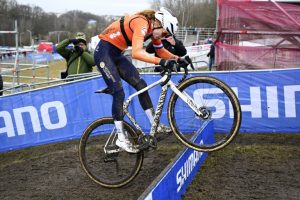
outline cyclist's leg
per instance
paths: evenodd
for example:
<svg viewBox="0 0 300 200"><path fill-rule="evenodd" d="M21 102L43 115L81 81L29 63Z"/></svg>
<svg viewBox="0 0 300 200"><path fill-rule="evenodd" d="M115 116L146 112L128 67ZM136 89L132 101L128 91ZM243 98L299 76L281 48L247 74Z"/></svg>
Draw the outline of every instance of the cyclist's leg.
<svg viewBox="0 0 300 200"><path fill-rule="evenodd" d="M116 55L121 54L121 52L118 52L118 49L112 45L104 41L100 41L95 51L94 55L95 63L98 69L101 73L105 82L112 93L113 98L112 111L113 118L118 121L124 120L123 119L123 104L125 96L124 91L122 85L121 78L119 74L118 70L116 66Z"/></svg>
<svg viewBox="0 0 300 200"><path fill-rule="evenodd" d="M138 91L146 87L147 85L147 83L141 78L139 73L135 66L124 56L123 56L119 58L117 66L118 66L118 70L121 77L124 80L128 83ZM147 109L153 108L153 105L150 97L148 91L145 92L139 95L139 100L141 105L144 110L149 110Z"/></svg>
<svg viewBox="0 0 300 200"><path fill-rule="evenodd" d="M141 78L139 73L135 66L124 56L124 58L120 58L120 62L119 61L118 66L119 73L123 79L136 89L138 91L146 87L147 87L147 83ZM154 110L152 102L150 97L148 91L145 92L139 95L139 99L140 103L146 114L151 124L153 124L154 120ZM162 124L159 124L157 132L168 133L172 132L171 131L169 127ZM119 64L119 63L122 63L123 64Z"/></svg>
<svg viewBox="0 0 300 200"><path fill-rule="evenodd" d="M119 73L123 80L124 80L128 83L138 91L146 87L147 87L147 83L141 78L139 73L135 66L124 56L125 57L120 58L118 63L118 67ZM139 101L147 116L151 124L153 124L154 120L154 111L152 102L148 92L147 90L146 92L142 93L137 97L139 97Z"/></svg>
<svg viewBox="0 0 300 200"><path fill-rule="evenodd" d="M113 97L112 110L112 114L117 132L118 136L118 140L116 141L116 145L131 153L136 153L138 150L132 146L123 127L123 104L125 97L124 91L122 85L121 76L120 78L119 72L116 66L118 56L122 56L121 51L112 45L106 42L100 42L97 47L94 54L95 62L105 81L110 90Z"/></svg>

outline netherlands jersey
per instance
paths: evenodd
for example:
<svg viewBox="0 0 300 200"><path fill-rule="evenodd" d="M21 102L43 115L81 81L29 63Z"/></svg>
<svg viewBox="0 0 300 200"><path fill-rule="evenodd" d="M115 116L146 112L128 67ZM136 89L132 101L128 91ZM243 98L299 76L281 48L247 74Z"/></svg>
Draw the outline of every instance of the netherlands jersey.
<svg viewBox="0 0 300 200"><path fill-rule="evenodd" d="M128 38L132 43L132 58L146 62L155 64L159 64L160 58L151 55L147 53L143 47L144 39L152 34L153 28L152 22L145 17L141 15L132 15L130 16L125 16L124 23L124 27L126 34ZM109 25L100 35L99 33L99 38L108 42L112 44L118 48L123 51L128 47L125 39L121 31L120 26L120 20L118 20ZM178 57L172 54L163 47L161 40L152 38L151 39L154 47L158 56L162 58L168 59L173 58L177 59Z"/></svg>

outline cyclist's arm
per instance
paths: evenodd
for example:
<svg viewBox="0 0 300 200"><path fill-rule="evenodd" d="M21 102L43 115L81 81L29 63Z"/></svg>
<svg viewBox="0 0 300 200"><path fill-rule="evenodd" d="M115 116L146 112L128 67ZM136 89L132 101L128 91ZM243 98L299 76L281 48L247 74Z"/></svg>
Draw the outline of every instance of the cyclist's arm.
<svg viewBox="0 0 300 200"><path fill-rule="evenodd" d="M155 50L153 45L151 41L147 46L146 48L146 52L150 53L151 54L155 53Z"/></svg>
<svg viewBox="0 0 300 200"><path fill-rule="evenodd" d="M158 58L146 52L144 48L143 49L144 38L147 32L148 28L148 23L145 19L141 18L136 18L138 19L133 20L131 24L132 30L133 28L132 45L132 58L146 62L156 64L158 64L160 60L160 58Z"/></svg>
<svg viewBox="0 0 300 200"><path fill-rule="evenodd" d="M163 45L161 41L162 40L158 40L152 39L152 43L158 56L161 58L168 59L174 59L178 60L179 57L171 53L163 47Z"/></svg>

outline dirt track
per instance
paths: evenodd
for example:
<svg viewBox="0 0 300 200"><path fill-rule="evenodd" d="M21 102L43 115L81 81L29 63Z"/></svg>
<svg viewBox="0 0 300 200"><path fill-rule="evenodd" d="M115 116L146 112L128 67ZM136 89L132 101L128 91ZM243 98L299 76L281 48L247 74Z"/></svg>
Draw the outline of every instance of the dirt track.
<svg viewBox="0 0 300 200"><path fill-rule="evenodd" d="M122 189L106 189L98 186L87 177L81 168L77 154L78 141L49 145L4 153L0 153L0 200L31 199L112 199L137 199L151 182L181 149L172 136L159 144L158 150L146 154L142 171L132 183ZM252 135L239 136L233 143L225 149L211 154L185 196L186 199L300 199L300 134L288 136Z"/></svg>
<svg viewBox="0 0 300 200"><path fill-rule="evenodd" d="M90 180L81 168L78 156L78 141L66 142L53 145L49 145L22 150L5 153L0 154L0 200L31 199L81 199L85 200L92 199L114 200L115 199L137 199L147 187L169 163L172 158L178 153L180 149L177 143L170 142L173 136L168 137L168 151L166 150L167 146L161 143L157 151L153 151L146 153L142 170L134 181L128 185L120 189L106 189L99 186Z"/></svg>
<svg viewBox="0 0 300 200"><path fill-rule="evenodd" d="M254 134L245 134L238 136L234 142L224 149L214 153L210 154L208 158L197 175L194 181L187 191L185 199L219 199L217 200L240 199L283 200L300 200L300 134L264 134L258 135Z"/></svg>

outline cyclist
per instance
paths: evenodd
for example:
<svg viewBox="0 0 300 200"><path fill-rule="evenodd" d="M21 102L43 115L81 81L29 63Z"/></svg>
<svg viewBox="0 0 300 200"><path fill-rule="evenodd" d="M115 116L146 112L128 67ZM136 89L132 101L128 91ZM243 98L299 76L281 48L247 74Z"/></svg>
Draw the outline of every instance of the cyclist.
<svg viewBox="0 0 300 200"><path fill-rule="evenodd" d="M139 73L135 67L122 53L128 46L132 46L132 57L135 59L150 63L162 65L162 67L171 68L179 58L163 48L163 45L160 39L169 34L174 35L178 25L178 20L168 11L164 8L162 8L158 11L152 10L145 10L129 16L125 16L114 22L101 33L99 35L100 41L97 46L94 53L95 64L96 64L104 79L113 98L112 109L112 114L118 136L116 143L117 146L126 151L132 153L136 153L139 151L129 140L123 127L123 104L125 96L122 85L121 78L127 82L137 90L141 90L147 86L146 82L140 77ZM145 92L139 95L139 100L142 107L145 111L148 118L151 124L154 122L154 109L148 92ZM143 44L146 39L151 39L157 54L161 58L150 55L143 48ZM161 124L158 126L159 131L164 129L167 127Z"/></svg>

